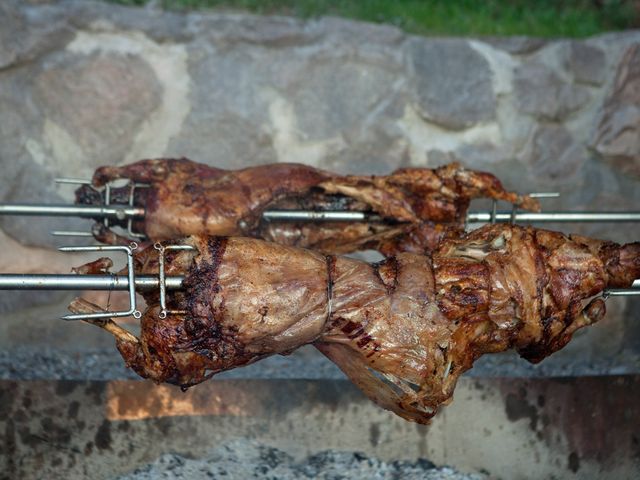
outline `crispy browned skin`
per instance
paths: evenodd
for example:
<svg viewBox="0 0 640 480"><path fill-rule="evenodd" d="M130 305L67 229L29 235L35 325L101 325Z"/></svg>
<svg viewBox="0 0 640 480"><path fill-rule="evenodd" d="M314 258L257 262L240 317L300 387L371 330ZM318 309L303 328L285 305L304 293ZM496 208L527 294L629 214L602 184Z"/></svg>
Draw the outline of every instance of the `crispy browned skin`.
<svg viewBox="0 0 640 480"><path fill-rule="evenodd" d="M535 200L506 191L497 178L488 173L472 171L453 164L434 169L418 168L400 169L387 176L341 176L300 164L275 164L230 171L214 168L184 159L160 159L142 161L122 167L100 167L93 177L94 186L101 186L112 180L126 178L137 182L149 184L150 188L139 189L136 201L147 209L145 220L134 225L154 241L172 239L197 234L256 237L286 245L311 248L330 253L346 253L363 249L377 249L387 255L402 251L424 252L433 249L441 239L461 235L469 202L475 198L490 198L514 203L524 208L536 210L539 206ZM260 214L267 209L296 209L364 211L380 215L386 221L374 223L277 223L263 221ZM127 242L99 224L94 232L97 238L107 243ZM78 203L91 203L101 201L86 187L81 187L76 194ZM115 197L127 194L116 189L112 192Z"/></svg>
<svg viewBox="0 0 640 480"><path fill-rule="evenodd" d="M133 340L123 332L116 343L127 364L143 377L187 387L203 381L217 372L244 365L269 355L288 352L310 342L332 360L375 402L407 419L426 423L441 405L449 401L458 378L480 355L514 348L525 358L536 363L565 345L577 329L600 320L606 312L602 298L590 299L608 287L628 287L640 274L640 243L620 245L542 230L497 224L480 229L460 239L444 241L432 256L403 253L374 265L352 259L332 256L248 238L192 237L184 241L196 247L198 252L171 252L168 257L168 275L186 274L185 290L169 295L170 307L188 312L159 319L156 294L145 296L150 307L142 318L142 338ZM157 258L152 247L139 255L138 271L149 274L157 273ZM114 332L115 324L100 325Z"/></svg>

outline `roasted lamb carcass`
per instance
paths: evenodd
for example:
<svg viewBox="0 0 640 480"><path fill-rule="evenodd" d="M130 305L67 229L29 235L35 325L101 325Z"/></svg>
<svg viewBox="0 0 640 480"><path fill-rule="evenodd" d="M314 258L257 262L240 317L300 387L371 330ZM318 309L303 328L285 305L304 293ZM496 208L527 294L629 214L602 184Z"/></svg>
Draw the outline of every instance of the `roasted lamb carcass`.
<svg viewBox="0 0 640 480"><path fill-rule="evenodd" d="M312 343L346 373L373 401L409 420L426 423L451 396L458 378L482 354L514 349L534 363L564 346L577 329L600 320L606 312L603 299L593 297L608 287L628 287L640 274L640 243L621 245L537 229L493 224L456 240L445 240L431 256L403 252L376 265L254 239L196 236L183 240L198 250L173 252L167 257L167 275L185 274L184 289L171 295L169 307L183 312L160 319L157 295L146 295L149 307L142 319L142 332L139 340L110 321L99 323L117 336L117 345L128 366L144 377L188 387L210 378L215 373L254 362L269 355L289 352L304 344ZM149 275L158 272L157 257L151 248L139 255L138 271ZM69 307L75 312L87 312L94 308L79 299Z"/></svg>
<svg viewBox="0 0 640 480"><path fill-rule="evenodd" d="M184 159L143 160L125 167L101 167L95 173L92 184L99 187L110 181L125 178L150 185L137 190L135 201L146 208L145 219L134 226L153 240L167 240L196 234L250 236L292 246L311 248L330 253L346 253L363 249L377 249L386 255L401 251L423 252L433 249L441 239L458 236L462 233L467 209L473 198L488 198L510 202L523 208L536 210L539 206L535 200L506 191L497 178L490 174L465 169L455 163L435 169L417 168L400 169L388 176L341 176L300 164L275 164L230 171L207 166ZM361 211L378 215L382 221L363 223L314 223L270 222L262 219L262 212L268 209ZM77 203L102 203L100 195L88 185L76 191ZM94 231L98 239L107 243L123 241L101 224L97 224ZM112 198L122 200L129 192L128 188L111 189Z"/></svg>

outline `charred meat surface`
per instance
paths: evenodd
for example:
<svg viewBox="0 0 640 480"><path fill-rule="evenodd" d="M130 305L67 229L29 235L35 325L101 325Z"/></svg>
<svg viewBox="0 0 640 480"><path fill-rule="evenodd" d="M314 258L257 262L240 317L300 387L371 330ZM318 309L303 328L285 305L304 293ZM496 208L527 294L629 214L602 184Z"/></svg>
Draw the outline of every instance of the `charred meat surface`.
<svg viewBox="0 0 640 480"><path fill-rule="evenodd" d="M375 265L254 239L194 236L184 240L198 251L175 251L167 256L167 275L186 274L185 289L170 294L170 308L186 312L159 319L157 294L149 294L139 340L108 321L98 324L116 335L118 347L127 364L142 377L187 387L203 381L218 372L250 363L269 355L285 353L310 342L334 362L375 402L409 420L425 423L451 398L457 379L483 354L515 349L529 361L537 362L565 345L577 329L598 321L606 314L604 300L594 297L608 287L628 287L640 274L640 243L623 245L511 225L489 225L458 239L444 241L431 256L404 252ZM158 273L157 255L152 247L140 253L137 268L143 274ZM85 311L88 307L80 301L71 306L72 311Z"/></svg>
<svg viewBox="0 0 640 480"><path fill-rule="evenodd" d="M505 190L498 179L489 173L468 170L455 163L434 169L420 168L404 168L386 176L342 176L300 164L278 164L258 166L239 170L224 170L196 163L186 159L159 159L142 161L122 167L101 167L94 173L93 184L98 187L108 182L124 178L150 186L136 190L136 203L146 209L145 219L134 223L136 230L144 232L153 241L170 239L199 234L255 237L291 246L311 248L330 253L345 253L365 249L377 249L386 254L407 251L423 252L432 250L440 240L461 234L470 201L475 198L488 198L510 202L526 209L537 210L539 206L535 200ZM352 223L328 222L318 223L270 222L262 219L262 212L268 209L362 211L379 215L383 221L372 223ZM92 204L102 201L88 185L76 191L76 202ZM99 225L93 232L97 238L108 243L127 241ZM124 198L129 190L124 188L111 190L114 198Z"/></svg>

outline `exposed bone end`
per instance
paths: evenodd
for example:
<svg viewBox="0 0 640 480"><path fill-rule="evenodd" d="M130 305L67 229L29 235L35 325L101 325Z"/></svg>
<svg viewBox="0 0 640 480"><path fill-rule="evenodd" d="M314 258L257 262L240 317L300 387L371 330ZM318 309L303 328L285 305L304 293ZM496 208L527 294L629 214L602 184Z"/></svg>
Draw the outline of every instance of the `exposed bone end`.
<svg viewBox="0 0 640 480"><path fill-rule="evenodd" d="M95 239L100 242L109 245L128 245L131 243L132 239L116 234L114 231L107 227L101 222L96 222L92 227L91 232Z"/></svg>
<svg viewBox="0 0 640 480"><path fill-rule="evenodd" d="M607 287L612 288L629 288L637 278L640 278L640 242L626 244L621 246L612 242L600 242L598 254L606 270L608 276Z"/></svg>
<svg viewBox="0 0 640 480"><path fill-rule="evenodd" d="M606 313L606 306L604 300L601 298L596 298L591 301L585 308L582 313L584 323L583 325L579 325L576 329L581 327L593 324L603 319Z"/></svg>
<svg viewBox="0 0 640 480"><path fill-rule="evenodd" d="M113 266L113 262L110 258L106 257L102 257L94 261L83 265L78 267L74 267L71 269L73 273L80 274L102 274L107 272Z"/></svg>
<svg viewBox="0 0 640 480"><path fill-rule="evenodd" d="M490 173L472 170L468 170L457 163L451 163L435 170L441 178L453 177L471 191L469 193L472 198L476 196L486 196L493 199L506 201L526 210L537 212L542 209L538 200L527 195L522 195L506 190L499 179Z"/></svg>
<svg viewBox="0 0 640 480"><path fill-rule="evenodd" d="M538 363L553 353L561 349L568 344L575 332L580 329L598 322L603 319L606 313L606 306L604 300L599 297L594 299L584 308L583 308L563 330L553 337L542 342L530 345L518 351L522 357L532 363Z"/></svg>
<svg viewBox="0 0 640 480"><path fill-rule="evenodd" d="M516 203L517 206L526 210L534 212L541 212L541 206L538 200L527 195L518 196L518 200Z"/></svg>
<svg viewBox="0 0 640 480"><path fill-rule="evenodd" d="M640 242L636 242L623 245L620 250L620 267L626 274L619 277L624 277L623 281L624 283L623 287L627 288L630 287L634 280L640 277Z"/></svg>
<svg viewBox="0 0 640 480"><path fill-rule="evenodd" d="M111 181L119 179L126 178L136 182L145 183L151 183L160 181L166 178L175 164L178 164L178 168L192 168L192 162L186 161L188 159L164 159L147 159L138 161L121 167L115 166L106 166L100 167L95 171L92 181L93 185L100 187Z"/></svg>
<svg viewBox="0 0 640 480"><path fill-rule="evenodd" d="M139 339L129 332L115 323L112 319L106 318L100 318L96 319L88 319L82 320L86 322L104 329L116 337L117 341L132 344L139 344ZM77 297L69 304L68 308L72 313L79 314L101 313L106 311L104 309L80 297Z"/></svg>
<svg viewBox="0 0 640 480"><path fill-rule="evenodd" d="M122 178L121 173L122 170L121 167L107 166L102 166L95 170L92 180L92 183L94 186L101 187L107 183L115 179Z"/></svg>

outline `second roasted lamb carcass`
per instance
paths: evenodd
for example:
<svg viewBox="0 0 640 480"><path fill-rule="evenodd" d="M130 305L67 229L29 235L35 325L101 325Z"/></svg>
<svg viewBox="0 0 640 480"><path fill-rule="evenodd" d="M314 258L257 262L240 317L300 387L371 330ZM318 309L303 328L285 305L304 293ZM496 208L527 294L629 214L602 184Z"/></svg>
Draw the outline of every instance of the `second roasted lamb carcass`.
<svg viewBox="0 0 640 480"><path fill-rule="evenodd" d="M419 168L404 168L386 176L342 176L300 164L274 164L235 170L224 170L196 163L186 159L143 160L123 167L102 167L96 171L93 180L95 186L101 186L110 181L123 178L147 184L148 188L138 189L136 200L146 208L146 217L135 226L153 240L165 240L197 234L256 237L286 245L310 248L332 253L345 253L365 249L377 249L386 255L402 251L424 252L433 249L441 239L458 236L462 233L469 202L475 198L488 198L507 201L527 209L537 209L538 205L535 200L505 190L498 179L491 174L464 169L460 165L452 164L435 169ZM362 211L378 215L383 221L367 223L318 223L268 222L261 218L262 211L284 209ZM77 202L93 203L102 201L90 187L81 187L77 192ZM119 241L111 232L98 225L97 237L110 244ZM126 195L127 190L112 189L113 196Z"/></svg>
<svg viewBox="0 0 640 480"><path fill-rule="evenodd" d="M376 265L253 239L195 236L184 240L198 251L168 252L167 275L185 275L185 289L171 294L169 308L185 312L160 319L157 294L146 295L149 308L142 318L142 333L139 339L107 321L100 324L117 335L117 345L127 364L143 377L187 387L202 382L218 372L251 363L269 355L285 353L310 342L332 360L375 402L407 419L424 423L452 396L457 379L483 354L515 349L525 358L536 363L566 344L577 329L600 320L606 312L602 298L591 298L609 287L628 287L640 274L640 243L620 245L541 230L505 225L485 226L462 238L444 241L431 256L403 252ZM158 272L157 253L152 247L139 256L138 272L152 275ZM91 308L80 300L71 305L72 311L81 312Z"/></svg>

